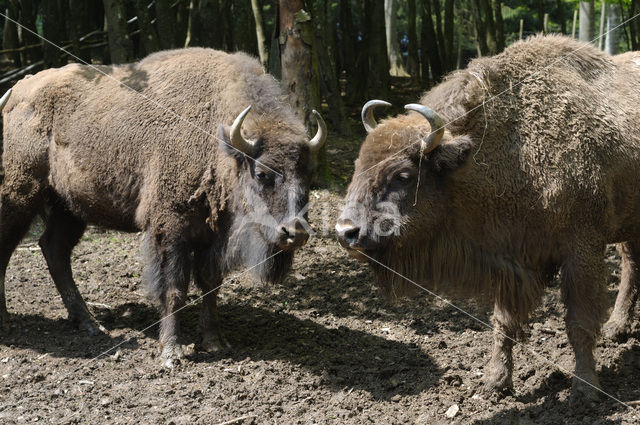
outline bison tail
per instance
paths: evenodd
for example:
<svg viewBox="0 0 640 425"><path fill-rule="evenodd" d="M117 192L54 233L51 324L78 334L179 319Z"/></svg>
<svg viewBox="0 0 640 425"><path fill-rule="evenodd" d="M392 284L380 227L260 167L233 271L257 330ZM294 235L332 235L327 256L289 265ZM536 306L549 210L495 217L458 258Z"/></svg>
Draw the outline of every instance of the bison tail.
<svg viewBox="0 0 640 425"><path fill-rule="evenodd" d="M2 111L2 110L6 104L12 92L12 89L9 89L0 99L0 111Z"/></svg>

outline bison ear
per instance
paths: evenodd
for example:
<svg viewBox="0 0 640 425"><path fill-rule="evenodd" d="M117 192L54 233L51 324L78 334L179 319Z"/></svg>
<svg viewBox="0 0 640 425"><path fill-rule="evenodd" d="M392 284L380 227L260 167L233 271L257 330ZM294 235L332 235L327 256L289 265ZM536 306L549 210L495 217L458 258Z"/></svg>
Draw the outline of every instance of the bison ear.
<svg viewBox="0 0 640 425"><path fill-rule="evenodd" d="M233 157L238 163L242 162L245 158L244 154L233 146L230 136L230 127L223 125L219 125L218 130L218 138L221 145L222 151L229 156Z"/></svg>
<svg viewBox="0 0 640 425"><path fill-rule="evenodd" d="M473 146L473 143L470 137L463 135L444 142L431 152L428 155L433 164L434 169L438 172L444 172L453 171L457 169L465 163Z"/></svg>

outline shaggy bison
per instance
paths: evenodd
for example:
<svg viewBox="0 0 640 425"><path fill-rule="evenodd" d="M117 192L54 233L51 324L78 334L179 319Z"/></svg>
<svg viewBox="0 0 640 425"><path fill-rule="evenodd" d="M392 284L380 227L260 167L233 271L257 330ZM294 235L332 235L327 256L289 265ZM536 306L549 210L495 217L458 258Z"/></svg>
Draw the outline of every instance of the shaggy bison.
<svg viewBox="0 0 640 425"><path fill-rule="evenodd" d="M370 132L362 146L346 198L346 206L336 226L339 241L355 257L370 263L377 283L391 296L399 296L417 289L396 272L424 286L463 296L473 296L493 302L494 346L486 375L486 389L501 390L512 387L512 347L547 284L559 270L568 336L576 357L571 401L595 399L599 392L593 349L608 307L606 292L607 274L603 255L606 243L621 243L626 269L622 286L636 284L640 245L640 114L640 73L634 61L617 61L591 46L558 36L537 37L514 44L498 56L473 60L466 70L456 72L423 96L419 104L405 106L410 113L383 121L376 127L368 106L362 113Z"/></svg>
<svg viewBox="0 0 640 425"><path fill-rule="evenodd" d="M178 319L174 312L185 304L190 276L204 293L201 318L203 348L214 351L225 344L219 329L215 289L221 284L224 274L234 267L248 267L264 281L278 281L291 266L294 251L308 239L302 209L307 202L314 153L326 140L326 128L319 114L315 113L319 127L314 139L307 140L302 122L284 102L284 94L276 81L264 72L257 61L241 53L229 54L208 49L195 48L156 53L139 62L131 65L92 67L75 64L38 73L17 83L4 111L4 179L0 195L0 316L5 323L8 315L4 299L4 275L10 256L35 216L41 214L47 226L39 242L52 277L72 320L93 333L100 328L88 310L72 278L70 254L89 223L123 231L144 231L145 277L152 298L160 304L162 359L169 366L183 354L178 343Z"/></svg>

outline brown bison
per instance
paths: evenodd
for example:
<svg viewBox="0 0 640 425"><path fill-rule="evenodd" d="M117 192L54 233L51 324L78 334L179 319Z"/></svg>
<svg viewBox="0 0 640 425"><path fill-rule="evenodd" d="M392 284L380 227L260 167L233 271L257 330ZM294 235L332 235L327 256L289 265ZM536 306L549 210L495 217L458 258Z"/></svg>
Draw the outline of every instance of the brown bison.
<svg viewBox="0 0 640 425"><path fill-rule="evenodd" d="M633 61L613 62L611 57L590 46L559 36L536 37L514 44L498 56L473 60L466 70L456 72L423 96L419 105L407 105L408 114L385 120L377 128L368 107L363 110L363 118L370 131L360 151L344 209L336 226L339 241L354 256L371 264L377 284L393 297L417 289L400 274L424 286L463 296L473 296L493 302L494 347L486 376L486 389L501 390L512 387L512 347L545 288L559 270L568 336L577 360L571 400L592 399L599 393L593 349L608 307L604 253L606 243L622 243L626 269L623 285L636 283L640 244L640 106L640 72Z"/></svg>
<svg viewBox="0 0 640 425"><path fill-rule="evenodd" d="M4 110L4 181L0 190L0 316L5 323L8 315L4 298L4 275L10 256L35 216L41 214L47 226L39 242L52 277L72 320L93 333L99 329L72 280L70 254L89 223L123 231L144 231L145 277L152 298L160 304L162 358L167 366L182 355L178 339L178 319L174 312L185 304L190 276L204 293L201 320L203 348L214 351L225 344L219 329L215 289L221 284L223 276L233 267L248 267L264 281L278 281L291 266L294 250L304 244L308 237L303 209L307 202L314 153L326 140L326 126L316 112L319 128L314 138L308 141L302 122L284 102L284 94L277 82L264 72L257 61L241 53L229 54L208 49L195 48L156 53L139 62L131 65L94 67L75 64L38 73L17 83Z"/></svg>

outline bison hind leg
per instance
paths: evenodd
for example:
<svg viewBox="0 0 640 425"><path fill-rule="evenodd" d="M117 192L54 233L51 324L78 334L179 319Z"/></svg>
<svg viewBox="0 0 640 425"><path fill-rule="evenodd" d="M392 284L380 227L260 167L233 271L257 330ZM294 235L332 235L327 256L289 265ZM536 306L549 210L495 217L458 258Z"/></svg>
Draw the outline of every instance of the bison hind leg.
<svg viewBox="0 0 640 425"><path fill-rule="evenodd" d="M565 320L569 342L572 346L575 356L575 370L572 387L571 404L578 405L583 403L594 404L598 400L600 395L598 378L595 367L594 351L597 338L605 318L608 303L606 292L606 266L604 262L604 256L605 244L596 244L587 239L577 244L575 251L564 263L561 268L561 289L566 311Z"/></svg>
<svg viewBox="0 0 640 425"><path fill-rule="evenodd" d="M89 311L73 279L70 258L72 251L84 232L86 225L82 220L74 215L63 206L60 200L56 199L52 201L52 209L44 215L45 223L45 230L39 241L44 256L53 280L67 310L70 320L82 330L86 330L89 334L95 335L106 331L97 321Z"/></svg>
<svg viewBox="0 0 640 425"><path fill-rule="evenodd" d="M618 293L613 310L609 319L603 328L604 336L612 340L622 340L630 332L633 319L633 312L638 296L638 287L640 284L640 278L638 270L640 263L640 252L638 242L627 242L618 245L618 250L622 258L622 275Z"/></svg>

